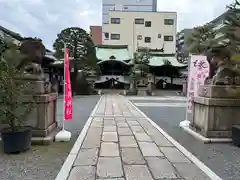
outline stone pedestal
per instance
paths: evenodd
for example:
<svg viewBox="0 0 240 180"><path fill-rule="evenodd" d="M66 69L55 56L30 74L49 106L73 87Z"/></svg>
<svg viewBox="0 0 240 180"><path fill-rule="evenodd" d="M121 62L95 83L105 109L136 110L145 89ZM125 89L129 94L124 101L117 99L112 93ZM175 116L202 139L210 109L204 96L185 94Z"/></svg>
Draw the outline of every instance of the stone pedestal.
<svg viewBox="0 0 240 180"><path fill-rule="evenodd" d="M240 125L240 99L237 99L235 95L231 93L227 90L226 86L204 85L200 86L198 94L200 96L194 98L193 117L193 121L191 125L194 130L198 132L202 135L208 138L231 138L232 126L235 125ZM235 88L240 90L239 86L233 88Z"/></svg>
<svg viewBox="0 0 240 180"><path fill-rule="evenodd" d="M56 109L57 93L50 93L50 87L49 83L45 83L44 81L37 80L39 81L31 81L31 86L24 97L23 100L26 104L31 102L29 97L35 96L34 97L36 98L36 102L34 103L33 108L29 115L26 118L23 125L29 126L33 127L33 135L32 142L36 144L49 144L53 141L55 136L58 131L58 128L56 118ZM8 126L4 124L1 124L0 129L6 127Z"/></svg>
<svg viewBox="0 0 240 180"><path fill-rule="evenodd" d="M56 114L56 108L57 94L55 93L48 93L50 94L46 94L36 95L37 100L36 103L36 104L32 111L27 118L25 125L29 125L33 127L33 137L46 137L50 135L57 127Z"/></svg>

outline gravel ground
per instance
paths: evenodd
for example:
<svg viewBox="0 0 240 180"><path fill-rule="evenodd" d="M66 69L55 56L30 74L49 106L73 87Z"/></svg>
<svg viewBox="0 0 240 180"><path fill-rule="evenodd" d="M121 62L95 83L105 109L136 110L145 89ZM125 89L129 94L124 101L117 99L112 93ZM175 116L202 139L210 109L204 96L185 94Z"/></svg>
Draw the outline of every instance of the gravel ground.
<svg viewBox="0 0 240 180"><path fill-rule="evenodd" d="M33 146L32 149L27 152L17 155L7 155L2 152L2 148L0 151L0 180L54 180L67 156L71 149L75 141L82 129L92 111L96 104L99 99L99 96L78 96L73 99L73 120L69 121L66 121L65 125L66 129L72 132L72 138L70 142L64 142L58 143L56 142L51 145L47 146ZM63 98L59 97L57 108L57 117L61 126L62 113L62 99Z"/></svg>
<svg viewBox="0 0 240 180"><path fill-rule="evenodd" d="M222 178L224 180L240 180L240 148L235 147L231 144L204 144L187 133L180 128L178 123L185 119L185 108L174 107L168 108L170 107L137 107L142 111L155 122L171 136L182 145L189 151L197 157L206 165ZM145 104L150 101L144 101ZM133 101L136 102L144 102L142 101ZM174 101L169 101L170 103Z"/></svg>

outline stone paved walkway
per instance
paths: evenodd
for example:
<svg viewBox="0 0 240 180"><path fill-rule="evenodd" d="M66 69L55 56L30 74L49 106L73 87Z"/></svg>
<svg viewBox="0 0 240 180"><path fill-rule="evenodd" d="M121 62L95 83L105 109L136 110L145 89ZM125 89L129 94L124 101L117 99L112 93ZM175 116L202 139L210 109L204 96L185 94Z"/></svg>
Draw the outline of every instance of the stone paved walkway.
<svg viewBox="0 0 240 180"><path fill-rule="evenodd" d="M194 164L187 158L158 131L146 118L142 116L130 102L124 97L116 95L102 96L100 104L94 114L93 119L83 142L69 174L68 180L164 180L184 180L208 180L209 178Z"/></svg>

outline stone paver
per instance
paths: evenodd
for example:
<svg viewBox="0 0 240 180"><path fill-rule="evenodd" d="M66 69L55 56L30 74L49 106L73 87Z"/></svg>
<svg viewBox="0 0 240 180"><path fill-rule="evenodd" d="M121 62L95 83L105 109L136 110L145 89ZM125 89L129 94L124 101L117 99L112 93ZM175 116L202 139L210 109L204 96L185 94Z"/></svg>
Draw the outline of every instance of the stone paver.
<svg viewBox="0 0 240 180"><path fill-rule="evenodd" d="M119 148L117 143L105 142L104 141L101 145L100 156L111 156L109 157L119 156Z"/></svg>
<svg viewBox="0 0 240 180"><path fill-rule="evenodd" d="M136 136L137 141L142 142L140 141L152 142L153 140L145 133L135 133L135 138Z"/></svg>
<svg viewBox="0 0 240 180"><path fill-rule="evenodd" d="M95 165L97 164L98 154L98 150L99 152L98 148L94 148L92 149L81 149L75 161L75 166L86 165Z"/></svg>
<svg viewBox="0 0 240 180"><path fill-rule="evenodd" d="M96 179L99 180L126 180L123 178L108 178L106 179Z"/></svg>
<svg viewBox="0 0 240 180"><path fill-rule="evenodd" d="M115 126L116 124L117 123L113 120L104 120L104 126Z"/></svg>
<svg viewBox="0 0 240 180"><path fill-rule="evenodd" d="M136 133L144 133L145 132L143 128L140 126L130 126L132 131L133 131L134 135Z"/></svg>
<svg viewBox="0 0 240 180"><path fill-rule="evenodd" d="M80 178L82 180L164 180L178 180L182 179L191 180L208 180L209 178L195 165L188 159L172 144L144 117L129 103L122 96L114 95L107 96L103 96L100 104L94 116L102 116L100 117L94 117L86 136L75 160L72 168L70 172L68 180L75 180Z"/></svg>
<svg viewBox="0 0 240 180"><path fill-rule="evenodd" d="M122 148L121 151L122 159L124 164L144 164L146 163L139 149L137 148Z"/></svg>
<svg viewBox="0 0 240 180"><path fill-rule="evenodd" d="M117 132L103 132L102 141L109 142L117 142L118 140Z"/></svg>
<svg viewBox="0 0 240 180"><path fill-rule="evenodd" d="M73 167L73 169L72 169L68 178L68 180L75 180L79 179L80 176L81 178L81 180L95 180L95 174L96 168L92 166L76 166L78 167Z"/></svg>
<svg viewBox="0 0 240 180"><path fill-rule="evenodd" d="M121 157L108 158L110 157L100 157L98 161L97 168L97 177L102 178L112 178L123 177L123 173L122 164L120 158Z"/></svg>
<svg viewBox="0 0 240 180"><path fill-rule="evenodd" d="M117 121L117 126L120 128L127 128L128 126L129 125L125 122L120 122L122 121L118 122Z"/></svg>
<svg viewBox="0 0 240 180"><path fill-rule="evenodd" d="M126 176L126 180L153 180L153 179L146 165L125 165L124 168Z"/></svg>
<svg viewBox="0 0 240 180"><path fill-rule="evenodd" d="M127 121L130 126L139 126L139 125L138 121L134 120L130 120L128 121Z"/></svg>
<svg viewBox="0 0 240 180"><path fill-rule="evenodd" d="M95 148L100 147L101 138L101 134L99 133L89 133L91 134L87 134L87 136L86 136L82 146L82 148Z"/></svg>
<svg viewBox="0 0 240 180"><path fill-rule="evenodd" d="M131 128L118 128L118 134L121 136L126 136L133 135L130 129Z"/></svg>
<svg viewBox="0 0 240 180"><path fill-rule="evenodd" d="M177 178L176 173L177 175L177 173L174 168L166 158L152 157L147 157L146 159L149 166L150 170L152 173L155 179L162 179L166 178L171 179Z"/></svg>
<svg viewBox="0 0 240 180"><path fill-rule="evenodd" d="M143 156L147 156L149 157L154 156L158 157L159 156L163 156L163 152L162 154L159 149L155 143L151 142L139 142L139 145L141 150L143 154Z"/></svg>
<svg viewBox="0 0 240 180"><path fill-rule="evenodd" d="M190 162L189 159L186 158L177 148L173 147L160 147L160 149L163 153L169 160L170 162L175 163L183 163Z"/></svg>
<svg viewBox="0 0 240 180"><path fill-rule="evenodd" d="M138 147L137 143L134 137L135 136L120 136L120 147Z"/></svg>
<svg viewBox="0 0 240 180"><path fill-rule="evenodd" d="M204 175L206 174L200 170L195 164L189 163L180 163L178 164L174 164L174 166L175 166L177 170L180 174L182 176L187 180L211 180L208 176Z"/></svg>
<svg viewBox="0 0 240 180"><path fill-rule="evenodd" d="M103 131L106 132L116 132L116 126L104 126Z"/></svg>

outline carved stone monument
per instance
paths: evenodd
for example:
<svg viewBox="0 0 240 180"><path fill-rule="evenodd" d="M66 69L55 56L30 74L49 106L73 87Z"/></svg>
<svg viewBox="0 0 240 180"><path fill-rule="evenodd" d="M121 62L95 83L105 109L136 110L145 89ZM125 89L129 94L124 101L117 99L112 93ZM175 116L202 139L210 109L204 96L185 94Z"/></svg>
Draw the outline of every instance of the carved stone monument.
<svg viewBox="0 0 240 180"><path fill-rule="evenodd" d="M32 143L39 144L49 144L53 141L55 136L58 131L58 128L56 118L56 109L57 93L51 91L51 83L45 80L43 72L41 65L44 55L45 48L39 40L29 38L22 42L20 49L22 54L26 55L25 63L27 62L28 65L26 69L26 73L24 78L19 78L18 81L26 81L30 82L30 86L26 93L25 98L24 96L25 103L32 103L30 96L34 96L36 100L34 103L34 107L28 116L24 125L33 127L32 138ZM1 127L5 127L4 123Z"/></svg>
<svg viewBox="0 0 240 180"><path fill-rule="evenodd" d="M218 47L214 50L213 57L211 62L216 68L215 74L212 78L207 80L204 85L199 87L198 96L194 98L193 115L193 121L191 124L191 128L197 132L208 138L231 138L232 134L232 125L240 125L240 100L239 96L240 90L239 77L237 73L233 71L232 65L230 59L230 55L228 51L223 47Z"/></svg>

